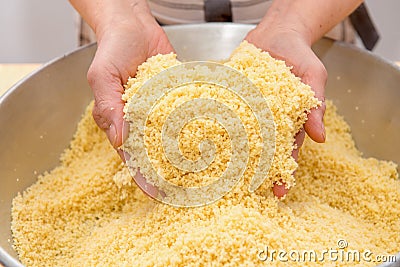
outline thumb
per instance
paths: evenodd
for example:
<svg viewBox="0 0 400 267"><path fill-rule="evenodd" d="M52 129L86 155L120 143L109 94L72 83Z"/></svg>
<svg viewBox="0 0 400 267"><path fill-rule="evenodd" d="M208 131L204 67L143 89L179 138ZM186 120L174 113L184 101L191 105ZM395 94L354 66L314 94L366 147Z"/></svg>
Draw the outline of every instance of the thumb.
<svg viewBox="0 0 400 267"><path fill-rule="evenodd" d="M123 87L121 83L121 79L116 76L112 75L109 71L105 70L102 71L98 66L92 64L88 72L88 82L93 91L95 100L94 108L92 112L94 120L101 129L104 130L110 142L115 149L122 145L123 139L122 137L123 133L123 112L124 102L121 97L124 91Z"/></svg>
<svg viewBox="0 0 400 267"><path fill-rule="evenodd" d="M320 107L312 109L304 126L305 130L310 137L315 141L321 143L325 142L325 130L323 122L323 119L325 111L325 98L324 96L325 86L327 79L327 72L324 66L320 60L313 54L309 57L311 60L310 65L305 73L302 78L303 82L311 86L312 89L315 93L315 97L319 99L322 103Z"/></svg>

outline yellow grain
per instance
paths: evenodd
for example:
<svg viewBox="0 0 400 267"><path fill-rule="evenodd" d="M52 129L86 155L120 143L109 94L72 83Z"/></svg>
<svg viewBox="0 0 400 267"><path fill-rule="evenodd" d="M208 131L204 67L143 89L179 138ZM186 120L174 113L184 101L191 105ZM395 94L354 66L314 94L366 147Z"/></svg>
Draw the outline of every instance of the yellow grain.
<svg viewBox="0 0 400 267"><path fill-rule="evenodd" d="M316 104L312 92L291 75L289 69L280 61L276 61L253 47L243 44L226 64L243 72L258 86L268 100L277 124L278 157L272 168L272 174L267 183L253 194L249 193L243 181L222 199L210 205L197 208L176 208L153 201L143 194L131 181L129 173L91 117L92 106L88 107L79 125L71 145L62 156L60 166L38 177L38 181L14 199L12 211L12 228L14 245L21 261L29 266L283 266L283 262L261 262L257 256L261 249L287 250L314 250L321 253L324 249L336 248L338 239L346 239L349 249L362 251L369 250L375 254L386 253L393 254L400 251L400 184L395 164L390 162L363 158L352 140L349 127L337 113L332 103L328 102L325 120L327 139L326 144L317 144L306 138L300 154L296 176L296 183L284 201L278 201L272 195L269 184L278 178L294 184L291 174L297 165L290 157L294 135L306 118L304 112ZM125 100L129 99L141 83L173 64L179 64L173 55L153 57L140 67L136 78L129 81ZM375 266L375 262L331 261L320 262L290 262L285 264L289 266ZM187 138L194 137L188 133Z"/></svg>

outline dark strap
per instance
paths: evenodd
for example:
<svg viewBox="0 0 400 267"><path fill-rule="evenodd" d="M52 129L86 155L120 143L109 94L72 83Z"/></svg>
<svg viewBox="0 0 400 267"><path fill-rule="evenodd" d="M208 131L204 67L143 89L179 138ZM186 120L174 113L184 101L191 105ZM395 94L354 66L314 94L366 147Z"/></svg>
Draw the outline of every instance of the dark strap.
<svg viewBox="0 0 400 267"><path fill-rule="evenodd" d="M379 39L379 34L375 26L372 21L372 20L364 3L363 3L349 16L352 24L354 28L360 37L366 49L371 51L375 46Z"/></svg>
<svg viewBox="0 0 400 267"><path fill-rule="evenodd" d="M204 5L205 21L208 22L232 22L232 13L230 0L206 0L204 1Z"/></svg>

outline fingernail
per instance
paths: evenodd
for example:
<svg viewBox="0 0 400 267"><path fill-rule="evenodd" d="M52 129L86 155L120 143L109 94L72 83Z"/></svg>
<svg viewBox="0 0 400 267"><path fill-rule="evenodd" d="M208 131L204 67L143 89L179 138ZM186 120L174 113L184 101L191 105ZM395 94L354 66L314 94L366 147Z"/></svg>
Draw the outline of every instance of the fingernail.
<svg viewBox="0 0 400 267"><path fill-rule="evenodd" d="M274 183L274 185L272 189L274 195L279 199L281 199L288 193L289 189L287 189L285 183L284 183L281 181Z"/></svg>
<svg viewBox="0 0 400 267"><path fill-rule="evenodd" d="M130 130L129 126L129 122L128 122L124 120L123 121L123 126L122 139L122 143L124 143L128 137L129 135L129 130Z"/></svg>
<svg viewBox="0 0 400 267"><path fill-rule="evenodd" d="M294 149L292 152L292 156L295 160L297 162L298 161L299 149Z"/></svg>
<svg viewBox="0 0 400 267"><path fill-rule="evenodd" d="M129 162L130 156L130 155L126 152L121 149L117 149L117 151L120 157L123 161L125 164L128 160Z"/></svg>
<svg viewBox="0 0 400 267"><path fill-rule="evenodd" d="M116 146L117 138L117 134L115 125L113 124L111 124L107 132L107 136L110 142L115 149Z"/></svg>

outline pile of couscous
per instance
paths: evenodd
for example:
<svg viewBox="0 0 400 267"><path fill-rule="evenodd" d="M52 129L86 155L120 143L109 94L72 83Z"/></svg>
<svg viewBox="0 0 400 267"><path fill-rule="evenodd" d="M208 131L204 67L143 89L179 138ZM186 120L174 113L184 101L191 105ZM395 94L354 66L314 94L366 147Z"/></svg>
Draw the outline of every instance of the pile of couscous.
<svg viewBox="0 0 400 267"><path fill-rule="evenodd" d="M274 59L244 41L225 64L245 74L260 90L268 102L275 124L275 155L265 183L252 194L248 189L248 183L257 159L259 137L257 128L248 112L227 94L210 93L207 88L170 94L159 108L155 108L146 132L146 143L151 152L149 156L158 168L166 167L167 179L177 184L183 183L182 174L168 166L159 148L160 124L178 96L197 98L199 92L237 107L249 135L250 157L244 177L227 195L209 205L192 208L178 208L152 200L135 185L127 169L91 117L92 104L87 108L69 148L62 154L60 166L38 177L38 181L13 200L12 227L14 246L22 262L28 266L252 266L315 266L376 266L379 262L377 256L392 255L400 251L400 183L395 163L363 157L354 145L349 127L328 100L325 121L327 136L326 144L317 144L306 138L297 163L291 158L294 136L306 119L306 112L319 105L311 90L292 74L283 62ZM215 142L217 155L210 166L211 173L184 174L190 185L212 181L226 165L229 150L223 129L203 120L184 128L180 137L182 154L194 160L199 152L196 146L204 133ZM166 68L179 64L174 55L157 55L140 66L136 77L129 80L124 98L128 102L144 82ZM285 200L279 200L273 196L270 188L275 181L284 181L291 189ZM345 257L347 252L361 253L360 259ZM131 114L127 103L125 111L128 119ZM194 145L183 140L197 140ZM332 251L338 251L333 258ZM315 254L308 258L312 250ZM292 174L296 169L295 180Z"/></svg>

